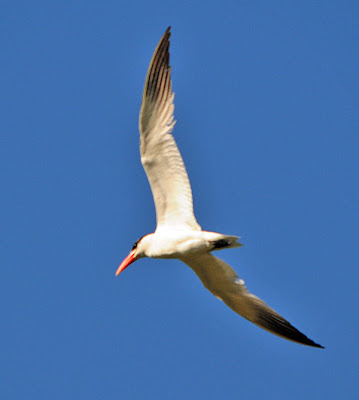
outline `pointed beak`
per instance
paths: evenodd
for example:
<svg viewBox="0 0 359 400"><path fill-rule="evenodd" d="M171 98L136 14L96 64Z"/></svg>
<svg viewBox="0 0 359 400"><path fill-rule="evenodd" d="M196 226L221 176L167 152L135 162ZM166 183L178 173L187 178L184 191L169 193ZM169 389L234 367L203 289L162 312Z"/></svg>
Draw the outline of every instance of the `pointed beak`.
<svg viewBox="0 0 359 400"><path fill-rule="evenodd" d="M117 276L126 268L132 263L135 261L135 251L131 251L129 254L123 261L118 268L115 275Z"/></svg>

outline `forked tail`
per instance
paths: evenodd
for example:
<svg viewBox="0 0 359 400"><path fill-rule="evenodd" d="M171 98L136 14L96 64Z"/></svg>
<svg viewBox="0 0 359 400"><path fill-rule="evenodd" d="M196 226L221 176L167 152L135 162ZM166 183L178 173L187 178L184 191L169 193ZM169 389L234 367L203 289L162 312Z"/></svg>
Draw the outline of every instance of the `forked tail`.
<svg viewBox="0 0 359 400"><path fill-rule="evenodd" d="M217 250L224 248L234 248L243 246L243 244L239 243L238 240L239 238L236 236L220 235L220 238L216 240L210 241L213 246L213 247L212 251Z"/></svg>

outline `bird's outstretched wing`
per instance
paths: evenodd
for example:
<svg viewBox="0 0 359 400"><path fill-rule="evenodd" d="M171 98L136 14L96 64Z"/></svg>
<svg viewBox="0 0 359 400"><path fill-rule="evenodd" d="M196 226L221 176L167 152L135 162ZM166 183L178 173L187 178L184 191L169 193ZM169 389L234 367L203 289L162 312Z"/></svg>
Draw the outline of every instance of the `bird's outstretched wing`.
<svg viewBox="0 0 359 400"><path fill-rule="evenodd" d="M193 211L193 202L190 182L179 150L171 133L175 124L174 117L174 95L172 91L171 74L171 68L169 64L170 26L161 39L154 53L147 73L139 119L141 161L147 175L151 188L155 204L157 219L157 229L166 226L177 227L182 229L201 230L196 220Z"/></svg>
<svg viewBox="0 0 359 400"><path fill-rule="evenodd" d="M235 271L225 262L211 254L205 254L197 256L181 258L181 260L191 267L201 280L204 286L217 297L221 299L234 311L265 330L289 340L306 345L322 348L324 348L310 339L294 327L280 315L263 301L248 291L243 280L239 279Z"/></svg>

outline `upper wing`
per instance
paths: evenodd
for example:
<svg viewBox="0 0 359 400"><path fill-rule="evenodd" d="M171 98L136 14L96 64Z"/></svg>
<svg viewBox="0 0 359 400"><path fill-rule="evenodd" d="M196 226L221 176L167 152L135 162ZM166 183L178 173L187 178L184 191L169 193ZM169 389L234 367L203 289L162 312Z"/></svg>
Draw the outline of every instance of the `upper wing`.
<svg viewBox="0 0 359 400"><path fill-rule="evenodd" d="M174 95L171 82L171 68L169 64L169 50L170 26L161 39L155 51L150 64L146 79L139 119L141 161L147 175L151 188L156 208L157 222L157 228L166 225L176 226L198 230L201 229L194 216L192 194L190 183L182 158L171 132L175 124L174 117Z"/></svg>
<svg viewBox="0 0 359 400"><path fill-rule="evenodd" d="M322 346L316 343L303 334L294 327L286 320L259 298L248 291L243 280L239 279L236 273L228 264L216 257L210 254L205 254L200 256L181 258L181 260L191 267L199 277L206 288L223 301L234 311L255 324L268 331L289 340L311 346L323 348Z"/></svg>

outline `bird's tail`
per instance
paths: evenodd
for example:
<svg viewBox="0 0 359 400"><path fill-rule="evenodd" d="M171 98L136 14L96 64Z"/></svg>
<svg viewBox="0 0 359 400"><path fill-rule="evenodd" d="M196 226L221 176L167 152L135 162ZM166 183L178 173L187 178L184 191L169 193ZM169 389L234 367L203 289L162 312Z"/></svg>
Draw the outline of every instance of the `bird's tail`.
<svg viewBox="0 0 359 400"><path fill-rule="evenodd" d="M234 248L243 246L243 244L239 242L238 241L239 237L219 234L217 239L210 241L213 246L212 252L214 250L218 250L224 248Z"/></svg>

